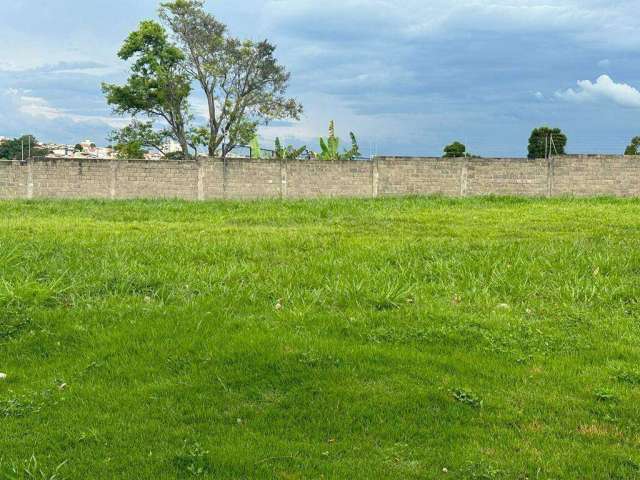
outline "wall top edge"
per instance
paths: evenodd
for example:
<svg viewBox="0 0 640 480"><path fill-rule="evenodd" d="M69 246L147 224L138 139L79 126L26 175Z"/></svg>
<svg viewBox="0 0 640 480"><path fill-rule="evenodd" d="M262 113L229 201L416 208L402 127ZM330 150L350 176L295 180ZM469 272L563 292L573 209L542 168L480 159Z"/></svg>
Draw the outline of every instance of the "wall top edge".
<svg viewBox="0 0 640 480"><path fill-rule="evenodd" d="M39 157L30 159L25 161L0 159L0 163L5 164L46 163L74 163L93 164L114 162L119 163L158 164L187 164L191 165L204 162L222 162L222 159L213 157L203 157L192 160L159 160L137 159L111 159ZM431 161L452 162L465 161L469 163L503 162L507 161L520 162L535 162L546 161L546 159L531 159L524 157L449 158L437 157L389 156L379 156L372 159L356 160L325 161L329 164L356 164L369 163L373 160L378 161ZM571 155L552 157L553 160L592 159L632 159L636 157L621 155L591 154ZM246 163L274 163L281 161L274 159L227 158L227 163L241 162ZM287 160L287 163L307 163L315 160ZM319 160L315 162L325 162Z"/></svg>

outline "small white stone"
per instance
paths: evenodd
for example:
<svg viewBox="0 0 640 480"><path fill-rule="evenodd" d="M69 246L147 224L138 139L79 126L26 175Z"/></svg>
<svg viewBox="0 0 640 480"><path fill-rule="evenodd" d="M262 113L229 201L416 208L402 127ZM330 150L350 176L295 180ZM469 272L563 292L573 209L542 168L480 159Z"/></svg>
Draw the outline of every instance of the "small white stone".
<svg viewBox="0 0 640 480"><path fill-rule="evenodd" d="M0 372L0 380L6 380L7 378L7 374L3 373Z"/></svg>

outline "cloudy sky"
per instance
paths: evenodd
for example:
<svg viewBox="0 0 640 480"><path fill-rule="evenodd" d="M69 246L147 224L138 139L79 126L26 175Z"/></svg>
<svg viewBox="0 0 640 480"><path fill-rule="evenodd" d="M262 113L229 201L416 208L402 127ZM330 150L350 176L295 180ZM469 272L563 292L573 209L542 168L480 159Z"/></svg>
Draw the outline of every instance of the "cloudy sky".
<svg viewBox="0 0 640 480"><path fill-rule="evenodd" d="M318 0L209 0L206 7L227 25L235 35L257 39L268 38L278 46L278 57L293 72L290 92L306 106L302 122L272 125L261 130L265 146L278 135L293 143L317 147L317 137L325 133L329 120L335 119L342 137L352 130L358 134L364 154L439 155L444 145L458 139L466 143L470 151L486 156L523 156L531 128L545 124L562 127L568 135L570 152L621 152L632 136L640 135L640 30L637 26L638 0ZM87 137L102 145L109 131L125 121L111 115L99 88L102 81L117 82L126 78L126 66L115 57L122 41L141 19L155 18L158 0L16 0L2 3L2 16L6 19L0 32L0 136L17 136L30 131L42 140L72 143Z"/></svg>

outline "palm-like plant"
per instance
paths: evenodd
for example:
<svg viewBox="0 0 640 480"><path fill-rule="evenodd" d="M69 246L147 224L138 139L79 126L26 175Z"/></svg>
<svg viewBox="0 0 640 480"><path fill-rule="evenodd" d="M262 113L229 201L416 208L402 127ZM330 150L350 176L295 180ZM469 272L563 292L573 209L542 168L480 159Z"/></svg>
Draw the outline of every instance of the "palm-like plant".
<svg viewBox="0 0 640 480"><path fill-rule="evenodd" d="M358 143L354 133L350 132L351 144L351 148L341 153L339 150L340 146L340 140L335 134L335 125L334 121L331 121L329 127L329 134L328 139L320 138L320 142L321 152L315 155L318 158L322 160L353 160L356 158L361 156Z"/></svg>
<svg viewBox="0 0 640 480"><path fill-rule="evenodd" d="M301 147L297 149L290 145L286 147L286 148L282 146L280 139L277 137L275 140L275 157L280 160L295 160L304 154L307 149L306 146Z"/></svg>

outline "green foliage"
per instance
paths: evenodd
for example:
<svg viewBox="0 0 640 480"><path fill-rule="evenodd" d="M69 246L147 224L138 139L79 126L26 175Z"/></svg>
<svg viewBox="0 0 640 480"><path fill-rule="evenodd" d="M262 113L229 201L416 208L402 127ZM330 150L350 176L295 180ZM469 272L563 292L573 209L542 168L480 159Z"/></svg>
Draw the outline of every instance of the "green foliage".
<svg viewBox="0 0 640 480"><path fill-rule="evenodd" d="M528 156L530 159L541 158L546 158L547 155L566 155L565 149L567 144L567 137L559 128L541 127L533 130L529 140L528 152Z"/></svg>
<svg viewBox="0 0 640 480"><path fill-rule="evenodd" d="M280 139L277 137L275 140L275 158L282 160L295 160L299 158L307 151L307 147L305 146L298 148L296 148L290 145L286 147L286 148L282 146Z"/></svg>
<svg viewBox="0 0 640 480"><path fill-rule="evenodd" d="M354 133L350 132L351 148L340 153L340 140L335 133L335 125L334 121L331 121L329 127L329 135L326 140L322 138L319 140L321 151L315 155L318 159L331 161L340 160L353 160L361 155L356 137Z"/></svg>
<svg viewBox="0 0 640 480"><path fill-rule="evenodd" d="M74 146L74 152L82 152L83 150L83 146L79 143Z"/></svg>
<svg viewBox="0 0 640 480"><path fill-rule="evenodd" d="M131 33L125 41L118 55L123 60L133 60L130 77L124 85L103 84L103 90L109 103L116 114L136 116L140 114L155 120L159 119L167 123L172 132L173 137L180 143L184 157L189 155L189 146L187 137L188 125L190 119L188 99L191 92L191 83L184 64L185 58L181 50L169 41L167 33L162 26L153 21L142 21L138 30Z"/></svg>
<svg viewBox="0 0 640 480"><path fill-rule="evenodd" d="M250 143L250 157L253 159L258 159L262 158L262 152L258 137L254 136Z"/></svg>
<svg viewBox="0 0 640 480"><path fill-rule="evenodd" d="M132 141L127 143L121 143L114 146L114 149L116 153L116 158L123 160L130 159L143 159L148 152L143 149L143 145L137 141Z"/></svg>
<svg viewBox="0 0 640 480"><path fill-rule="evenodd" d="M456 401L469 406L473 408L482 408L483 402L480 398L473 394L462 389L456 389L451 392L453 396Z"/></svg>
<svg viewBox="0 0 640 480"><path fill-rule="evenodd" d="M182 450L175 460L175 463L178 470L189 478L201 478L205 477L210 478L210 474L212 469L209 458L209 451L204 450L199 443L192 443L185 441Z"/></svg>
<svg viewBox="0 0 640 480"><path fill-rule="evenodd" d="M26 160L29 156L29 143L31 146L31 157L42 157L48 155L50 151L40 146L38 140L32 135L27 135L10 140L0 143L0 159L16 160L20 160L24 157Z"/></svg>
<svg viewBox="0 0 640 480"><path fill-rule="evenodd" d="M48 468L40 464L35 455L32 455L28 460L18 463L6 463L0 456L0 477L4 480L63 480L66 478L62 473L67 461L61 463L54 467Z"/></svg>
<svg viewBox="0 0 640 480"><path fill-rule="evenodd" d="M134 119L132 123L119 130L114 130L108 139L114 145L118 158L135 159L143 158L145 153L144 149L150 148L155 150L163 155L166 155L165 146L172 138L172 132L168 130L162 130L158 131L154 129L153 122L144 122Z"/></svg>
<svg viewBox="0 0 640 480"><path fill-rule="evenodd" d="M444 148L444 158L459 158L469 156L466 152L466 146L460 142L457 141L449 145Z"/></svg>
<svg viewBox="0 0 640 480"><path fill-rule="evenodd" d="M594 394L598 401L603 402L617 402L619 399L615 393L610 390L605 388L602 388L595 391Z"/></svg>
<svg viewBox="0 0 640 480"><path fill-rule="evenodd" d="M635 156L640 155L640 136L638 136L633 138L630 144L626 149L625 151L625 155Z"/></svg>
<svg viewBox="0 0 640 480"><path fill-rule="evenodd" d="M224 158L236 145L247 143L255 134L255 127L274 119L299 118L303 109L295 100L285 97L290 75L275 57L275 46L267 41L255 42L234 38L229 35L226 26L206 11L202 0L176 0L161 3L160 18L173 33L185 57L185 69L191 81L199 85L207 99L209 121L208 149L210 157L219 154ZM253 135L248 135L248 130L253 130Z"/></svg>

